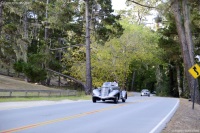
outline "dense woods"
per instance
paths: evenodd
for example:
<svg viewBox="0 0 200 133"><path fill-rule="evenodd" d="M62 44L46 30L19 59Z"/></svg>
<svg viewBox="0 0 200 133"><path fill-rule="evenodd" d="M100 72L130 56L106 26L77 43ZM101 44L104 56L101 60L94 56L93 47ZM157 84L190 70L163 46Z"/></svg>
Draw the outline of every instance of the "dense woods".
<svg viewBox="0 0 200 133"><path fill-rule="evenodd" d="M86 33L86 25L89 24L90 34L90 41L91 79L93 88L101 86L103 82L116 80L122 88L128 91L139 91L145 88L151 91L156 91L158 95L163 96L186 97L193 96L195 89L195 102L200 104L199 87L199 79L194 79L187 70L200 61L197 57L200 53L199 49L200 47L200 3L195 0L164 0L166 1L151 0L147 2L143 0L127 0L127 9L116 11L113 10L111 0L41 0L12 0L6 1L0 0L0 72L6 71L8 75L11 71L15 71L16 76L22 73L29 82L39 82L45 85L51 85L51 78L53 75L49 70L55 71L66 75L71 82L83 85L88 95L91 90L86 84L86 55L87 53L85 45ZM148 16L154 15L153 21L149 27ZM86 8L85 3L88 2L88 16L85 15ZM90 21L86 24L86 16Z"/></svg>

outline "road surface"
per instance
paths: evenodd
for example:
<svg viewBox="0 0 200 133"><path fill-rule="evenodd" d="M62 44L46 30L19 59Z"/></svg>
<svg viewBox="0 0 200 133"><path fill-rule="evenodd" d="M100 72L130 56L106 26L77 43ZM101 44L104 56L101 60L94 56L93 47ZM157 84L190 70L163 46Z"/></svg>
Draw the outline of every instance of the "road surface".
<svg viewBox="0 0 200 133"><path fill-rule="evenodd" d="M42 106L37 106L24 108L8 109L0 110L0 132L3 133L17 132L22 133L147 133L160 132L164 127L166 123L177 109L180 100L173 98L149 97L133 96L135 97L128 97L127 101L123 104L121 101L117 104L108 101L104 102L98 100L97 103L92 103L92 101L88 101L68 103L54 104Z"/></svg>

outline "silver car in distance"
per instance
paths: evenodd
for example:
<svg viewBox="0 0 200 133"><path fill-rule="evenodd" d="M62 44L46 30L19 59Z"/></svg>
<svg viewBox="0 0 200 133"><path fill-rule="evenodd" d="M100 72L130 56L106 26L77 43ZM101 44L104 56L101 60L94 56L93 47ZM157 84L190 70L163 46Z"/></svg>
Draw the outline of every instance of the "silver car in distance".
<svg viewBox="0 0 200 133"><path fill-rule="evenodd" d="M141 96L149 96L150 98L150 91L147 89L143 89L141 92Z"/></svg>
<svg viewBox="0 0 200 133"><path fill-rule="evenodd" d="M120 88L116 82L106 82L104 83L103 83L102 87L98 88L99 89L94 89L93 92L92 99L93 103L97 103L95 102L98 101L103 100L101 101L111 100L115 102L113 103L118 103L118 100L121 99L123 103L124 102L125 102L127 98L127 92L124 90L120 90Z"/></svg>

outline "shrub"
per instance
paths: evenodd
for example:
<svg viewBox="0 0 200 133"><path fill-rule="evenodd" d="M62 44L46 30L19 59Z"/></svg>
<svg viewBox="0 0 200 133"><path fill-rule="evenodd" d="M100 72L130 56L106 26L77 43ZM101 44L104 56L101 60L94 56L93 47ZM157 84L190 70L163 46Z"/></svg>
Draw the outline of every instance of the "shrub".
<svg viewBox="0 0 200 133"><path fill-rule="evenodd" d="M26 76L30 81L31 82L41 82L45 80L46 80L47 73L46 70L39 67L35 66L30 63L26 63L22 60L17 61L16 63L14 63L13 67L16 72L20 73L24 73Z"/></svg>
<svg viewBox="0 0 200 133"><path fill-rule="evenodd" d="M20 61L15 62L13 66L13 69L18 73L22 73L23 71L23 69L26 64L23 60L18 60Z"/></svg>
<svg viewBox="0 0 200 133"><path fill-rule="evenodd" d="M47 73L45 69L39 68L34 66L30 64L28 64L24 67L24 72L25 74L28 78L29 80L30 78L30 82L41 82L45 80L47 75Z"/></svg>

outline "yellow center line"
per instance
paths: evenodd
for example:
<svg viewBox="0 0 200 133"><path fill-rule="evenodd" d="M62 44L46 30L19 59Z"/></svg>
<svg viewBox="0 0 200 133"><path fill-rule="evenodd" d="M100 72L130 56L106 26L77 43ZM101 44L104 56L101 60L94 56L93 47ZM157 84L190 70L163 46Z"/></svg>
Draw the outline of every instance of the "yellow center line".
<svg viewBox="0 0 200 133"><path fill-rule="evenodd" d="M24 130L37 127L50 124L63 121L69 120L82 117L93 114L101 112L110 110L121 107L127 105L136 103L143 102L148 100L150 99L141 99L143 100L138 100L134 102L131 102L122 104L116 105L109 107L96 110L88 112L86 112L79 114L74 115L65 117L64 118L60 118L52 120L41 122L37 123L24 126L10 129L2 131L0 133L11 133Z"/></svg>

